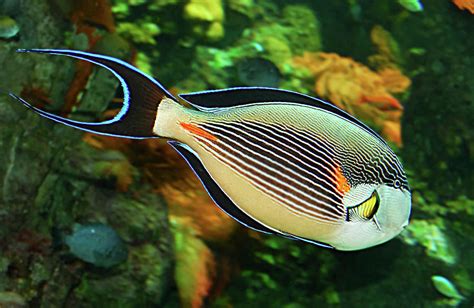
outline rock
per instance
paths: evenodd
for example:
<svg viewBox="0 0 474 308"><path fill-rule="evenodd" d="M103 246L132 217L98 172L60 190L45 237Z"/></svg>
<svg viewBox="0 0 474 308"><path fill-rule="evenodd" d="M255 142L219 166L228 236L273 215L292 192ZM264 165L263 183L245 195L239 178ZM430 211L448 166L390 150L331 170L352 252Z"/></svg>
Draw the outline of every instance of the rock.
<svg viewBox="0 0 474 308"><path fill-rule="evenodd" d="M70 252L78 258L84 261L92 264L98 267L103 267L108 268L123 262L127 259L128 253L127 247L115 230L108 226L103 224L88 224L75 226L73 233L65 238L65 242L70 247Z"/></svg>

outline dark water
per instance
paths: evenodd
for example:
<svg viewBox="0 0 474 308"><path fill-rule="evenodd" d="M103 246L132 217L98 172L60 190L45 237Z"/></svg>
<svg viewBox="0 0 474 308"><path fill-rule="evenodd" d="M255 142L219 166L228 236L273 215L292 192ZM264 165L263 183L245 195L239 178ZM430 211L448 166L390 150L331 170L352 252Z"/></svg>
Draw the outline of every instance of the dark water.
<svg viewBox="0 0 474 308"><path fill-rule="evenodd" d="M474 7L467 1L350 0L346 1L166 0L22 1L0 0L0 89L18 94L43 109L76 119L97 122L115 115L124 95L117 80L110 72L63 57L15 53L16 48L56 48L92 51L126 60L162 82L173 94L241 86L272 86L310 95L329 101L349 112L378 132L402 160L412 192L411 224L400 235L385 244L354 252L340 252L275 236L259 234L238 225L219 211L185 163L163 140L129 140L94 136L42 119L0 91L0 307L328 307L472 307L474 303L474 40ZM79 251L87 251L88 258L70 250L64 239L71 238L76 225L102 225L114 237L77 238ZM112 259L91 253L116 250L129 252Z"/></svg>

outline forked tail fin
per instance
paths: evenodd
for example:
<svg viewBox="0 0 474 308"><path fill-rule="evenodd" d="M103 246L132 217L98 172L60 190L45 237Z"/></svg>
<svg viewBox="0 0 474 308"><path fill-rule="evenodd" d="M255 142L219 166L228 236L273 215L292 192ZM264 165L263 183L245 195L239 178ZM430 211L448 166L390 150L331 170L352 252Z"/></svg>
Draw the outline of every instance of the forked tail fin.
<svg viewBox="0 0 474 308"><path fill-rule="evenodd" d="M67 56L87 61L101 66L109 70L119 79L122 86L124 95L122 108L116 116L110 120L96 123L76 121L55 115L33 106L20 97L10 92L10 96L18 100L26 106L42 116L63 124L86 131L109 136L138 139L160 137L153 133L153 129L157 115L158 106L163 99L167 98L177 101L159 82L141 72L136 68L125 62L111 57L79 51L67 50L45 49L20 49L16 52L27 52L42 53Z"/></svg>

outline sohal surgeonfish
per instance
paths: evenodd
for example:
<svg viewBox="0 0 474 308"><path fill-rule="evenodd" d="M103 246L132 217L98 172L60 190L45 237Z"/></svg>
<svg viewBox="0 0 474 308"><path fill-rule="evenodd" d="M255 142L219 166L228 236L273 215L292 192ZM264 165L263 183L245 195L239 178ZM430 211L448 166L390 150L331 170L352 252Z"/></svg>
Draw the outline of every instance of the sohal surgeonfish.
<svg viewBox="0 0 474 308"><path fill-rule="evenodd" d="M111 57L72 50L32 49L17 51L63 55L91 62L108 69L120 80L124 94L123 107L113 119L98 123L79 122L52 114L35 107L13 93L9 94L44 117L86 131L104 135L128 138L167 138L169 143L190 165L215 203L229 215L247 227L265 233L278 235L340 250L358 250L386 242L399 234L408 223L411 207L411 194L403 167L395 154L381 137L363 123L331 104L299 93L269 88L235 88L173 96L160 83L129 64Z"/></svg>

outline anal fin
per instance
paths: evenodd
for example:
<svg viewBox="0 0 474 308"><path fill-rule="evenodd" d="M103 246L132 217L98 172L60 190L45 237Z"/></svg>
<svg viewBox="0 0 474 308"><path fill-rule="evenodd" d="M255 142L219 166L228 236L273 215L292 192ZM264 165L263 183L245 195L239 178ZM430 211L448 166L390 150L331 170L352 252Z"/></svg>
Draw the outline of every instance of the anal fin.
<svg viewBox="0 0 474 308"><path fill-rule="evenodd" d="M210 175L196 153L188 146L182 143L175 141L167 141L186 161L200 180L206 190L216 205L235 220L247 227L260 232L270 234L276 234L276 232L265 226L252 218L236 206L234 202L229 198Z"/></svg>

